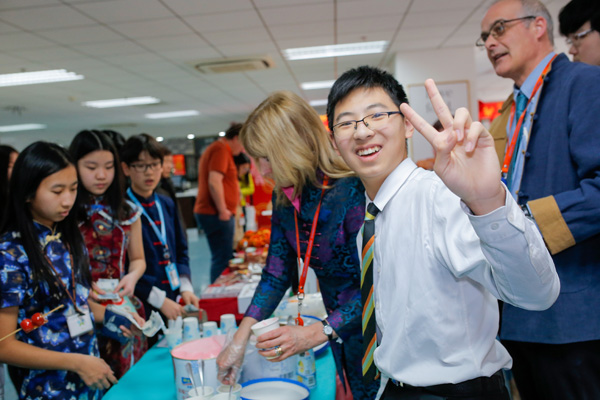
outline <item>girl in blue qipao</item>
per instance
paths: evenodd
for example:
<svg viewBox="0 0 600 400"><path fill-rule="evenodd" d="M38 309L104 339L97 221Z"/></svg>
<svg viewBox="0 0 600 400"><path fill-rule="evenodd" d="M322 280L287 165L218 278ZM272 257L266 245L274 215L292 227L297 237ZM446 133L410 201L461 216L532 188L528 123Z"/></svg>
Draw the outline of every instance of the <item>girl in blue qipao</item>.
<svg viewBox="0 0 600 400"><path fill-rule="evenodd" d="M67 152L58 145L45 142L36 142L27 147L17 158L11 180L8 218L2 229L0 240L0 339L0 361L8 364L13 382L21 399L100 399L103 391L116 381L111 369L99 356L90 307L94 313L103 308L88 301L90 273L86 250L74 216L70 212L77 194L77 172ZM47 315L48 322L28 333L22 330L15 334L10 334L26 319L37 313L45 314L60 306L61 308Z"/></svg>
<svg viewBox="0 0 600 400"><path fill-rule="evenodd" d="M315 272L328 316L318 323L307 326L284 326L259 336L256 345L265 357L274 357L270 361L277 362L326 342L330 343L341 382L346 377L355 400L374 399L379 386L378 382L363 383L361 366L362 350L360 276L360 266L356 244L356 236L363 223L364 213L364 188L335 151L330 141L330 137L315 110L296 94L289 92L275 92L259 105L249 116L240 133L240 139L249 155L255 158L262 176L273 178L275 185L273 203L272 229L267 262L251 303L231 343L221 353L217 359L220 377L223 383L231 384L240 368L252 324L271 316L288 287L298 285L298 258L302 258ZM306 255L311 235L315 243L311 255ZM315 235L310 233L316 220Z"/></svg>

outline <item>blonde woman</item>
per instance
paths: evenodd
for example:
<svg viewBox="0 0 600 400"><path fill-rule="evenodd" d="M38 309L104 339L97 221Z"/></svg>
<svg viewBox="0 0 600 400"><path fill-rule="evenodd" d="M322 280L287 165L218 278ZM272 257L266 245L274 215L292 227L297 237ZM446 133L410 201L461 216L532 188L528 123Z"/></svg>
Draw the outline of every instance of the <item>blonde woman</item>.
<svg viewBox="0 0 600 400"><path fill-rule="evenodd" d="M270 361L277 362L328 341L332 348L339 376L343 379L344 371L355 399L375 398L378 383L363 384L361 368L362 348L361 325L360 267L355 238L364 220L364 189L332 147L329 134L314 109L296 94L289 92L276 92L263 101L249 116L240 133L240 138L248 154L255 158L261 174L274 180L272 229L269 253L259 286L231 344L224 349L217 360L221 381L231 383L236 379L253 324L270 316L290 285L297 289L299 280L298 258L308 262L317 275L328 316L323 322L307 326L285 326L257 337L257 346L264 357L276 357ZM312 254L306 255L308 247L312 247Z"/></svg>

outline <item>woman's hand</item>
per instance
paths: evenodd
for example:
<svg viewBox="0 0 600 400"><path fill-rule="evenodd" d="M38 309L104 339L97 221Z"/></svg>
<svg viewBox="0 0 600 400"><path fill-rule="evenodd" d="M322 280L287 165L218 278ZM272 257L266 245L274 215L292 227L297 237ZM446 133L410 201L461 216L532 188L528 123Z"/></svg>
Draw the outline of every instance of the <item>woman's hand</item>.
<svg viewBox="0 0 600 400"><path fill-rule="evenodd" d="M88 387L92 389L98 389L102 390L107 389L118 382L112 370L104 360L98 357L80 354L72 354L77 357L74 365L73 371L77 373Z"/></svg>
<svg viewBox="0 0 600 400"><path fill-rule="evenodd" d="M128 273L120 280L114 291L116 293L120 295L118 296L124 297L133 296L136 284L139 278L136 274L132 273Z"/></svg>
<svg viewBox="0 0 600 400"><path fill-rule="evenodd" d="M182 316L183 312L183 306L168 298L165 298L162 306L160 309L161 313L168 319L176 320L178 316Z"/></svg>
<svg viewBox="0 0 600 400"><path fill-rule="evenodd" d="M327 341L327 337L322 331L322 326L319 322L309 326L285 326L265 333L258 337L256 346L259 350L261 355L268 357L276 357L268 360L274 362L278 362L296 354L303 352ZM277 354L280 347L280 355ZM269 349L264 351L261 349Z"/></svg>
<svg viewBox="0 0 600 400"><path fill-rule="evenodd" d="M91 289L89 293L89 297L93 300L98 303L99 303L103 301L98 298L98 294L103 295L107 293L97 285L97 282L93 281L91 285Z"/></svg>

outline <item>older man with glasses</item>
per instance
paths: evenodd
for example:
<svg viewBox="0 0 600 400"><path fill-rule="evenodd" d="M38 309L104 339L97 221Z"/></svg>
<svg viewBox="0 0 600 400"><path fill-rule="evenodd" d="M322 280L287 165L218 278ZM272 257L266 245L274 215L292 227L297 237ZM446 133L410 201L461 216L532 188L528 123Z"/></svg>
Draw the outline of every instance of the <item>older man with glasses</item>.
<svg viewBox="0 0 600 400"><path fill-rule="evenodd" d="M562 35L566 37L566 41L569 46L569 52L573 57L573 61L582 62L593 65L600 66L600 2L596 0L573 0L561 10L559 15L560 31Z"/></svg>
<svg viewBox="0 0 600 400"><path fill-rule="evenodd" d="M553 47L552 20L545 6L539 0L503 0L492 3L483 19L477 45L484 46L497 75L512 79L515 84L513 93L504 104L490 131L494 137L502 169L502 177L511 193L526 214L535 221L553 257L561 282L561 295L549 310L533 313L504 303L500 338L514 359L513 371L522 399L600 399L600 269L600 112L600 69L581 63L571 63L565 54L556 54ZM581 33L570 38L574 44L588 39Z"/></svg>

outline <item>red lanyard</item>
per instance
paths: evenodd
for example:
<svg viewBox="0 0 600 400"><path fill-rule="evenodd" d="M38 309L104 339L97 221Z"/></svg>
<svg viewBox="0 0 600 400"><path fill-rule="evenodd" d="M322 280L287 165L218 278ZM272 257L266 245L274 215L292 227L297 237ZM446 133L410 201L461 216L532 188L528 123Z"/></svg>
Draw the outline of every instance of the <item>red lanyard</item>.
<svg viewBox="0 0 600 400"><path fill-rule="evenodd" d="M545 77L553 61L557 55L554 55L548 63L538 78L531 95L523 112L518 120L508 149L507 149L502 167L502 173L506 175L516 149L515 148L517 140L527 109L538 90L542 85ZM513 100L511 108L509 133L511 130L515 112L516 109L515 100Z"/></svg>
<svg viewBox="0 0 600 400"><path fill-rule="evenodd" d="M325 189L328 183L328 177L325 175L323 182L323 187L320 200L315 213L313 220L305 257L305 262L303 265L302 272L299 281L297 297L298 301L298 316L296 320L296 323L299 327L304 325L301 315L302 302L304 298L304 287L306 280L311 255L315 237L318 218ZM300 246L298 222L296 209L294 212L297 248L297 255L298 269L302 264L301 251Z"/></svg>

